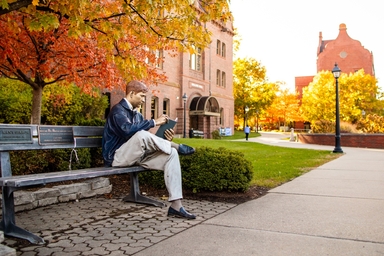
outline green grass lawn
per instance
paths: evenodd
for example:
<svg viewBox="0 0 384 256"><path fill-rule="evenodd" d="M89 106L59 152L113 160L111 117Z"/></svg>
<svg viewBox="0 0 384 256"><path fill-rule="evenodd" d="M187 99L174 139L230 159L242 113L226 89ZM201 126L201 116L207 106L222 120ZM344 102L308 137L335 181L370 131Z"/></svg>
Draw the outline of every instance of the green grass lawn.
<svg viewBox="0 0 384 256"><path fill-rule="evenodd" d="M222 140L232 140L241 139L245 139L245 135L244 131L239 131L235 130L234 135L230 136L221 136ZM252 138L260 136L260 134L255 132L251 132L249 135L249 138Z"/></svg>
<svg viewBox="0 0 384 256"><path fill-rule="evenodd" d="M182 143L196 148L198 147L205 146L215 148L222 147L243 152L246 158L252 162L254 174L251 185L256 185L264 187L272 188L291 180L314 168L339 157L342 154L335 154L330 151L306 149L288 148L283 147L266 145L258 143L242 141L230 141L236 139L241 139L245 138L244 133L238 131L232 136L227 136L220 140L202 139L176 138L173 140L177 143ZM249 137L261 136L259 134L252 132Z"/></svg>

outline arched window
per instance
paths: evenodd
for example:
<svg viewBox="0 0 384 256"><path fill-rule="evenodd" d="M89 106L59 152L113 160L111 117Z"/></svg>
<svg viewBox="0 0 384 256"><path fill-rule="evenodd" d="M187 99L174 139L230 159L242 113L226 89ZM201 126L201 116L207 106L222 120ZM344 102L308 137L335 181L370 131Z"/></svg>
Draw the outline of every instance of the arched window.
<svg viewBox="0 0 384 256"><path fill-rule="evenodd" d="M225 58L226 56L226 47L225 43L222 43L221 54L221 56Z"/></svg>
<svg viewBox="0 0 384 256"><path fill-rule="evenodd" d="M216 54L219 55L221 55L221 41L219 40L217 40Z"/></svg>
<svg viewBox="0 0 384 256"><path fill-rule="evenodd" d="M218 68L217 70L216 77L216 85L219 86L221 85L221 72Z"/></svg>

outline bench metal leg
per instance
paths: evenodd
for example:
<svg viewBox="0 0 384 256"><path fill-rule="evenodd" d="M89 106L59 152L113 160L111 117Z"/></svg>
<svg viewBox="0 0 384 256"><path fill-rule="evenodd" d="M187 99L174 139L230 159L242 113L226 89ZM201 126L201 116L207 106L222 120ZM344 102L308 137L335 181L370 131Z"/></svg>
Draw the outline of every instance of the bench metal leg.
<svg viewBox="0 0 384 256"><path fill-rule="evenodd" d="M165 207L166 205L165 203L160 201L143 196L140 193L138 174L137 172L133 172L135 173L130 173L130 177L131 191L129 195L123 198L123 201L128 202L132 202L146 204L152 205L158 207Z"/></svg>
<svg viewBox="0 0 384 256"><path fill-rule="evenodd" d="M26 230L19 227L15 224L14 196L13 192L14 192L13 188L3 187L2 190L2 219L0 224L0 228L3 230L4 234L10 236L27 240L34 244L45 244L45 241L40 237Z"/></svg>

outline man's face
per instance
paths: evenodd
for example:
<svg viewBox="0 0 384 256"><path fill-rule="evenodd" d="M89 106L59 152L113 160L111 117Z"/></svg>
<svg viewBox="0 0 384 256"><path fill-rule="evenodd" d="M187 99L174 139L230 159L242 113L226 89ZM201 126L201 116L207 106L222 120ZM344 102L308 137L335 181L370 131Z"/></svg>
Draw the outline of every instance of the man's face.
<svg viewBox="0 0 384 256"><path fill-rule="evenodd" d="M133 92L130 93L132 94L129 94L128 100L131 104L134 109L140 107L141 104L145 102L145 96L146 94L142 92L140 92L136 94Z"/></svg>

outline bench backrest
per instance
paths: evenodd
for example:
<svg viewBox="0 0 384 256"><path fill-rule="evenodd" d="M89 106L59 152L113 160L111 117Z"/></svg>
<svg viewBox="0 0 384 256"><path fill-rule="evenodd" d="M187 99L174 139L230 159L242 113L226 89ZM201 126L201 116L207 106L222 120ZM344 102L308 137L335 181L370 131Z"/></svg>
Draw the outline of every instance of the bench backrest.
<svg viewBox="0 0 384 256"><path fill-rule="evenodd" d="M0 152L23 150L52 149L69 148L82 148L101 147L102 136L104 127L100 126L70 126L36 125L0 124Z"/></svg>
<svg viewBox="0 0 384 256"><path fill-rule="evenodd" d="M102 143L103 126L63 126L41 125L0 124L0 169L2 177L8 177L12 176L9 151L31 150L48 149L81 148L86 148L101 147Z"/></svg>

